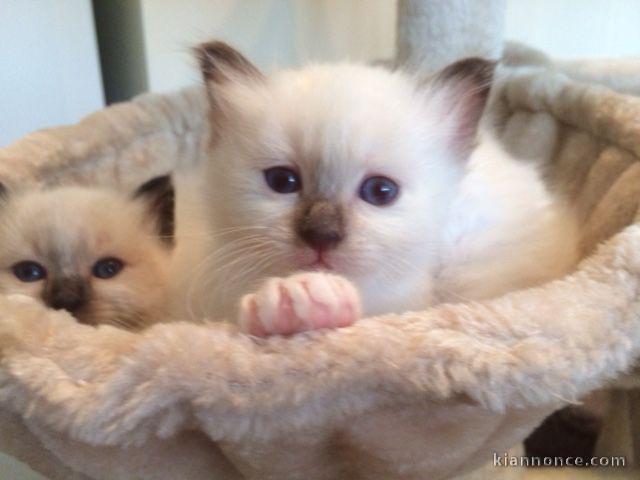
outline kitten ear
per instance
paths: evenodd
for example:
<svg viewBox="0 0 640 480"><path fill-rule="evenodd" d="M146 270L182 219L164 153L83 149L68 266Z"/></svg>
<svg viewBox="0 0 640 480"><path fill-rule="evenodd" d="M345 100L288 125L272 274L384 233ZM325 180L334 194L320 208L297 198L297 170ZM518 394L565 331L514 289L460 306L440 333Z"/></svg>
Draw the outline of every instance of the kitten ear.
<svg viewBox="0 0 640 480"><path fill-rule="evenodd" d="M196 46L195 52L199 62L213 115L212 119L215 125L228 113L230 105L228 96L226 94L228 87L242 85L251 87L262 83L265 79L264 75L247 59L240 53L224 42L214 41Z"/></svg>
<svg viewBox="0 0 640 480"><path fill-rule="evenodd" d="M453 148L466 159L474 146L479 122L487 102L496 66L496 62L476 57L470 57L451 64L436 74L430 81L430 87L441 96L441 100L445 115L449 121L450 134Z"/></svg>
<svg viewBox="0 0 640 480"><path fill-rule="evenodd" d="M172 246L174 242L175 226L175 193L171 175L163 175L151 179L146 182L137 188L133 195L134 200L145 202L146 209L148 214L155 223L158 234L162 241Z"/></svg>
<svg viewBox="0 0 640 480"><path fill-rule="evenodd" d="M260 81L264 79L263 74L252 63L236 50L224 42L218 41L211 41L200 45L195 49L205 83L210 84L222 84L227 82L240 81Z"/></svg>

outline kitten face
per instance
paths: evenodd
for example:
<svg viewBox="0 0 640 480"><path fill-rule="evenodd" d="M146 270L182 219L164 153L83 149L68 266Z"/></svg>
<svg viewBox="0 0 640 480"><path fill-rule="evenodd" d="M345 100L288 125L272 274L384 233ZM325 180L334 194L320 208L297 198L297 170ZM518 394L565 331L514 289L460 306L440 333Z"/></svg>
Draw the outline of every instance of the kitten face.
<svg viewBox="0 0 640 480"><path fill-rule="evenodd" d="M134 199L110 191L77 187L62 187L50 190L8 195L0 204L0 291L6 294L17 293L30 296L55 309L67 309L82 323L93 324L107 323L127 328L139 328L153 321L164 309L170 246L158 237L158 225L151 214L152 204L142 197Z"/></svg>
<svg viewBox="0 0 640 480"><path fill-rule="evenodd" d="M479 86L474 78L447 79L453 72L443 73L424 86L404 74L356 65L317 66L298 71L283 72L267 78L243 62L221 54L218 43L202 47L201 58L213 109L212 118L217 133L208 170L209 215L226 248L226 258L235 257L233 265L223 259L215 267L228 282L251 285L251 281L272 275L284 276L298 270L327 269L349 278L363 290L366 313L379 313L380 294L388 297L390 285L403 286L435 268L442 226L461 175L484 99L472 94L464 102L454 99Z"/></svg>

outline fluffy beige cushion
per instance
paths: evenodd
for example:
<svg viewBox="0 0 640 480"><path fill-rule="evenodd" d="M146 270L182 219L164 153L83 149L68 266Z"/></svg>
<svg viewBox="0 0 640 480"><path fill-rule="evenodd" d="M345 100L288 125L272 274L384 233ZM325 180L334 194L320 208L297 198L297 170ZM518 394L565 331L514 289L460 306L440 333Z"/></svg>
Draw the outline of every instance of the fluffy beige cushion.
<svg viewBox="0 0 640 480"><path fill-rule="evenodd" d="M0 449L23 460L53 479L242 479L441 479L478 467L523 439L546 414L627 371L640 351L640 226L631 225L637 219L640 191L640 100L602 88L576 83L551 70L514 74L499 91L491 106L499 135L511 151L544 167L551 186L567 195L578 209L583 227L582 249L586 257L574 274L538 288L516 292L492 301L435 308L428 311L366 319L349 328L267 340L251 339L222 324L163 324L140 333L79 325L65 313L51 312L22 297L0 297ZM206 140L203 92L195 88L171 96L151 95L99 112L77 125L35 133L0 152L0 177L8 183L83 182L138 183L141 179L176 166L202 160Z"/></svg>

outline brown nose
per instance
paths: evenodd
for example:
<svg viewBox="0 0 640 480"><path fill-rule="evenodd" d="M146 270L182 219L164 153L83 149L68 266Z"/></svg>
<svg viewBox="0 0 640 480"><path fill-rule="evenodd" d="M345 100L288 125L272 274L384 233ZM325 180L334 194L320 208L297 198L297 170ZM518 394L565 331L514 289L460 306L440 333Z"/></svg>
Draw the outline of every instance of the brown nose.
<svg viewBox="0 0 640 480"><path fill-rule="evenodd" d="M52 278L43 293L43 298L46 304L50 307L58 310L63 309L73 313L87 303L89 295L89 290L86 280L79 276L71 276L73 277Z"/></svg>
<svg viewBox="0 0 640 480"><path fill-rule="evenodd" d="M296 221L296 231L301 240L313 248L319 250L324 250L334 248L345 238L344 218L341 207L326 200L316 200L303 207Z"/></svg>

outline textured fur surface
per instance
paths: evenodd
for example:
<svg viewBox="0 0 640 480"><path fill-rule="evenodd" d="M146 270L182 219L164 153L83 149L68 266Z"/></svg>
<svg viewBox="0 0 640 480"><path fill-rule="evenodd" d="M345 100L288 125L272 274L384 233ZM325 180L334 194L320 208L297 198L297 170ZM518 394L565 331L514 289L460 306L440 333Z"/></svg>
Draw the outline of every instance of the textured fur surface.
<svg viewBox="0 0 640 480"><path fill-rule="evenodd" d="M269 478L386 479L445 478L490 460L493 452L520 441L546 413L601 384L631 366L640 345L640 307L638 303L640 233L636 225L618 234L627 224L638 220L640 135L637 122L640 100L572 82L560 75L544 72L509 80L495 102L499 141L541 163L548 183L565 192L581 218L582 252L590 256L570 277L488 302L448 306L408 315L364 320L346 329L301 335L290 339L252 340L222 325L163 324L143 333L80 325L64 313L49 313L27 299L0 299L0 402L11 419L0 428L0 446L56 480L71 479L66 469L46 469L47 461L58 461L95 478L151 480ZM175 159L204 162L204 91L195 89L172 96L149 96L99 113L77 126L38 133L0 152L2 178L38 180L55 171L59 177L91 180L94 176L140 178L166 170ZM431 429L433 457L418 449L388 450L389 445L376 444L378 427L407 447L423 427ZM396 455L402 455L402 472L392 472ZM45 453L23 447L37 439ZM595 253L599 242L613 238Z"/></svg>
<svg viewBox="0 0 640 480"><path fill-rule="evenodd" d="M358 478L442 478L490 460L492 453L521 440L556 405L575 398L624 369L637 357L639 344L638 269L639 229L632 227L610 241L569 278L487 303L441 308L397 319L393 316L363 321L348 329L306 335L287 341L276 339L253 342L218 325L162 325L140 335L103 326L96 329L78 324L65 315L45 312L38 306L4 298L0 307L0 400L10 420L0 423L0 447L56 480L74 478L57 461L99 479L237 479L244 477L285 479L296 478ZM639 100L599 88L576 84L559 75L546 72L509 80L495 102L499 140L524 158L541 163L548 183L566 194L581 218L582 253L592 255L597 245L637 218L640 178ZM204 157L205 94L199 87L177 95L144 97L95 114L78 125L35 133L0 153L0 174L4 181L38 183L50 177L66 181L137 181L172 168L176 161L200 163ZM402 472L387 473L400 453L376 448L376 424L408 446L418 426L431 426L430 443L405 451ZM205 433L209 440L186 441L192 428Z"/></svg>
<svg viewBox="0 0 640 480"><path fill-rule="evenodd" d="M514 293L488 303L441 307L425 313L369 319L348 328L285 339L256 342L222 325L172 324L154 327L141 335L104 327L95 329L78 325L64 314L48 315L37 305L12 297L2 303L2 397L10 410L23 414L28 409L46 433L50 428L79 441L105 445L139 445L189 429L194 419L248 478L301 478L300 469L313 478L419 478L426 470L432 478L444 478L487 461L492 451L503 451L518 440L559 404L576 398L627 367L637 352L640 329L637 319L638 227L631 228L581 266L576 274L536 289ZM82 344L83 350L45 347ZM613 312L633 312L623 322ZM399 439L412 440L397 450ZM576 372L571 382L567 382L567 371Z"/></svg>

